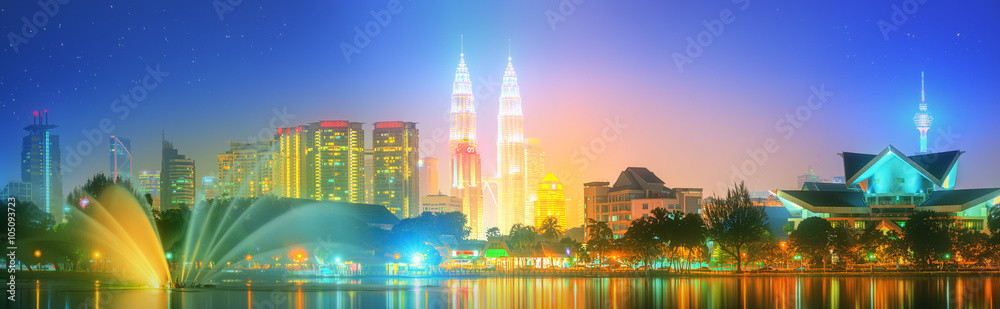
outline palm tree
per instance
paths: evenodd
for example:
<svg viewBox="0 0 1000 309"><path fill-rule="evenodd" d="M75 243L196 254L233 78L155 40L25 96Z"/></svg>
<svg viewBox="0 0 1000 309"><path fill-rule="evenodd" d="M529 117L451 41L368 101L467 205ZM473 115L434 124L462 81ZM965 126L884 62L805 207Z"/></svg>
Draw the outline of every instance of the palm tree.
<svg viewBox="0 0 1000 309"><path fill-rule="evenodd" d="M492 227L487 230L486 235L487 239L493 238L497 238L502 237L502 235L498 227Z"/></svg>
<svg viewBox="0 0 1000 309"><path fill-rule="evenodd" d="M606 222L602 222L591 219L588 218L588 234L589 238L587 241L587 249L598 254L598 260L601 261L603 257L603 253L611 248L611 239L613 235L613 232Z"/></svg>
<svg viewBox="0 0 1000 309"><path fill-rule="evenodd" d="M538 233L534 227L519 223L512 226L508 236L509 242L512 251L516 252L521 256L530 256L534 254L537 246Z"/></svg>
<svg viewBox="0 0 1000 309"><path fill-rule="evenodd" d="M562 226L558 222L556 216L550 216L545 218L541 226L538 230L542 237L549 241L554 241L560 238L562 234Z"/></svg>

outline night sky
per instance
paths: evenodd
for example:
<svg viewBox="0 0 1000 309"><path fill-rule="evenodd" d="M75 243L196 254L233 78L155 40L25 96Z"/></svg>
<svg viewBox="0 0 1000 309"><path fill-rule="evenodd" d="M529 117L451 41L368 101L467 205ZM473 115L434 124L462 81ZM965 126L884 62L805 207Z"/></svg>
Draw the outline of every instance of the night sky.
<svg viewBox="0 0 1000 309"><path fill-rule="evenodd" d="M47 109L62 139L63 157L87 141L84 131L94 131L106 117L114 127L112 134L132 139L135 170L159 168L161 133L196 161L198 177L218 174L216 154L228 149L227 141L244 141L275 124L287 127L331 118L370 123L389 120L418 121L425 153L446 161L447 140L433 137L447 131L451 88L464 34L464 50L479 104L479 133L484 175L496 174L495 147L499 89L509 47L521 88L526 136L542 138L549 169L567 183L568 197L579 199L582 181L613 180L627 166L647 166L671 187L702 187L711 192L771 137L779 147L747 179L752 190L791 189L812 164L820 177L843 176L842 162L836 154L843 151L877 153L890 144L910 154L918 150L918 134L912 120L920 99L920 71L926 71L926 98L935 121L930 135L932 150L964 150L958 187L1000 187L998 103L1000 56L1000 2L882 1L588 1L569 7L573 2L538 1L402 1L396 7L393 1L244 1L220 13L211 1L70 1L50 15L34 1L4 1L0 6L0 26L6 40L22 35L23 17L48 16L45 26L24 41L3 45L0 60L0 109L3 133L0 157L0 181L18 180L20 144L33 111ZM77 186L93 174L108 171L107 134L102 134L95 150L64 176L65 191ZM356 45L356 30L380 19L387 23L347 57L342 46ZM790 135L777 121L806 108L809 117ZM137 87L146 95L129 106L119 98ZM828 93L825 102L808 106L812 86ZM678 70L675 53L691 59ZM878 23L882 19L892 30L884 35ZM604 129L617 120L625 128ZM689 41L710 42L695 49ZM446 166L442 166L441 182L447 182ZM158 68L157 78L145 78Z"/></svg>

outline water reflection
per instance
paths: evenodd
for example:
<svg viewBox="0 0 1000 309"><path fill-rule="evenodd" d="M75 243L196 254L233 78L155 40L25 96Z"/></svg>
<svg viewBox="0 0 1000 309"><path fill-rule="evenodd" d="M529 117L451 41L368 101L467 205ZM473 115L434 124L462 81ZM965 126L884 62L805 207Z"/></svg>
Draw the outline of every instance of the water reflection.
<svg viewBox="0 0 1000 309"><path fill-rule="evenodd" d="M7 306L13 308L365 308L550 308L663 308L951 308L996 308L1000 298L996 291L1000 279L995 275L964 275L862 276L778 276L637 278L546 278L500 277L469 279L356 279L330 279L289 282L229 282L212 289L134 289L98 283L36 282L19 285L20 306Z"/></svg>

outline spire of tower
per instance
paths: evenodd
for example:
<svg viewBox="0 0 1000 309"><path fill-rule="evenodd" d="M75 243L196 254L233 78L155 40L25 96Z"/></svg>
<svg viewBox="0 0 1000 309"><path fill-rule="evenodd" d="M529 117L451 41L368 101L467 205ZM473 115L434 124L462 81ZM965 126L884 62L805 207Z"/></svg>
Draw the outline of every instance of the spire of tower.
<svg viewBox="0 0 1000 309"><path fill-rule="evenodd" d="M511 59L511 41L509 37L508 42L508 59L510 63Z"/></svg>
<svg viewBox="0 0 1000 309"><path fill-rule="evenodd" d="M460 39L461 45L460 49L461 51L460 56L464 58L464 35L460 35Z"/></svg>
<svg viewBox="0 0 1000 309"><path fill-rule="evenodd" d="M920 153L927 153L927 132L930 128L933 122L933 118L928 111L927 104L925 101L924 78L924 73L922 70L921 75L921 101L918 106L918 111L913 118L917 129L920 133Z"/></svg>

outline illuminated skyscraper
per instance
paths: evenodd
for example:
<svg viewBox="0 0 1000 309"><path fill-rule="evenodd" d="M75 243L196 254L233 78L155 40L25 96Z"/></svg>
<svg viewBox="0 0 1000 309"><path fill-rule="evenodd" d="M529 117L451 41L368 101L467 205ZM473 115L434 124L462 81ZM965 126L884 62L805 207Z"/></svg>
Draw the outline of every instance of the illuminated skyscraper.
<svg viewBox="0 0 1000 309"><path fill-rule="evenodd" d="M931 126L933 121L933 118L928 111L927 105L925 101L924 86L924 73L921 71L921 101L918 112L914 115L914 122L920 134L920 154L928 153L927 144L927 133Z"/></svg>
<svg viewBox="0 0 1000 309"><path fill-rule="evenodd" d="M160 193L160 175L159 171L154 169L155 170L142 170L138 176L138 185L137 190L141 196L145 197L146 194L150 194L153 200L152 209L161 210L159 197Z"/></svg>
<svg viewBox="0 0 1000 309"><path fill-rule="evenodd" d="M179 154L178 150L174 148L172 143L164 139L162 142L162 151L160 177L160 206L166 210L172 209L181 206L190 207L194 205L195 199L195 161L183 155Z"/></svg>
<svg viewBox="0 0 1000 309"><path fill-rule="evenodd" d="M24 128L29 134L22 139L21 166L22 182L30 183L31 191L31 200L42 210L53 215L57 222L62 222L65 205L62 193L61 162L59 135L50 134L50 130L56 128L56 125L48 124L47 109L44 113L34 112L33 124Z"/></svg>
<svg viewBox="0 0 1000 309"><path fill-rule="evenodd" d="M215 184L216 196L224 198L246 197L252 198L274 193L277 170L276 140L264 140L253 143L230 142L230 150L217 155L218 161L218 178ZM206 199L214 197L208 195L209 188L204 189Z"/></svg>
<svg viewBox="0 0 1000 309"><path fill-rule="evenodd" d="M338 121L322 121L295 127L278 129L278 155L275 160L276 167L277 190L278 194L285 197L358 203L364 202L364 131L360 122Z"/></svg>
<svg viewBox="0 0 1000 309"><path fill-rule="evenodd" d="M545 175L545 151L538 138L527 138L527 144L525 150L526 167L525 180L525 189L526 187L525 198L526 222L535 222L535 214L534 203L537 198L538 186L541 180Z"/></svg>
<svg viewBox="0 0 1000 309"><path fill-rule="evenodd" d="M317 200L344 201L354 203L362 203L364 199L364 184L365 180L363 171L364 159L364 131L360 122L337 121L323 121L310 124L309 132L313 142L307 150L306 154L310 159L305 165L312 171L306 174L311 180L314 191L312 198Z"/></svg>
<svg viewBox="0 0 1000 309"><path fill-rule="evenodd" d="M535 216L534 226L541 227L545 219L549 217L555 217L562 230L566 230L568 226L566 210L566 200L563 185L552 173L548 173L537 186L538 197L534 204L536 213Z"/></svg>
<svg viewBox="0 0 1000 309"><path fill-rule="evenodd" d="M110 163L112 179L116 180L120 177L126 180L131 180L131 170L132 158L130 140L112 135L110 138Z"/></svg>
<svg viewBox="0 0 1000 309"><path fill-rule="evenodd" d="M426 157L421 159L418 163L420 187L420 194L421 198L430 195L439 195L441 194L438 181L439 177L438 163L438 159L431 157Z"/></svg>
<svg viewBox="0 0 1000 309"><path fill-rule="evenodd" d="M389 121L386 122L376 122L373 134L373 169L372 173L373 203L387 208L399 218L417 217L420 212L418 157L419 133L415 122Z"/></svg>
<svg viewBox="0 0 1000 309"><path fill-rule="evenodd" d="M295 198L304 198L302 190L302 181L304 169L302 165L304 154L305 143L302 132L303 125L298 127L282 128L277 129L278 151L277 162L277 182L276 184L277 194L282 197Z"/></svg>
<svg viewBox="0 0 1000 309"><path fill-rule="evenodd" d="M485 235L483 228L482 216L483 208L482 204L481 161L477 150L476 127L476 116L470 76L464 60L464 51L460 56L460 62L457 69L451 97L450 118L450 133L449 144L450 154L449 167L451 178L451 195L462 199L463 207L463 212L467 217L471 230L470 239L482 239Z"/></svg>
<svg viewBox="0 0 1000 309"><path fill-rule="evenodd" d="M204 200L215 199L219 197L219 190L221 186L219 182L219 178L214 176L203 176L201 182L202 195L199 201Z"/></svg>
<svg viewBox="0 0 1000 309"><path fill-rule="evenodd" d="M508 57L508 63L501 86L500 105L498 119L497 163L500 180L499 208L498 213L500 220L500 230L508 230L513 225L519 223L532 224L526 221L525 194L527 190L525 186L526 178L525 141L523 131L523 116L521 108L521 99L515 71L512 65L511 57Z"/></svg>

